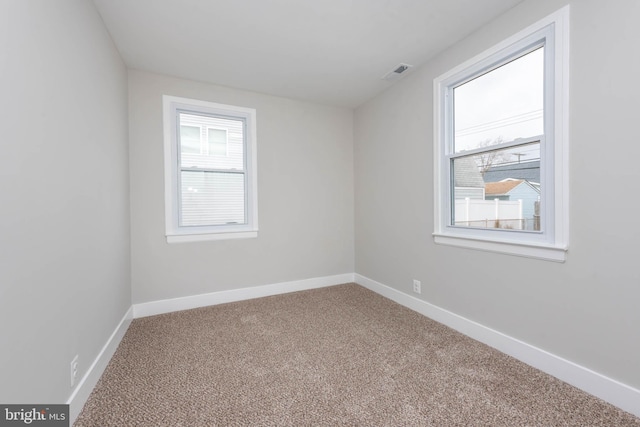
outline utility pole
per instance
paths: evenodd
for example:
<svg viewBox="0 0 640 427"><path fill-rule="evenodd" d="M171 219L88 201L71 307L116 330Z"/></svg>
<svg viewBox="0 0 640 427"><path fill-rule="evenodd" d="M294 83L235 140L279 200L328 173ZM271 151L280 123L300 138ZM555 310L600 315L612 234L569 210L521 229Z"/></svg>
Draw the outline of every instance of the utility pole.
<svg viewBox="0 0 640 427"><path fill-rule="evenodd" d="M513 155L518 157L518 165L521 161L520 160L522 156L526 156L528 154L524 153L513 153Z"/></svg>

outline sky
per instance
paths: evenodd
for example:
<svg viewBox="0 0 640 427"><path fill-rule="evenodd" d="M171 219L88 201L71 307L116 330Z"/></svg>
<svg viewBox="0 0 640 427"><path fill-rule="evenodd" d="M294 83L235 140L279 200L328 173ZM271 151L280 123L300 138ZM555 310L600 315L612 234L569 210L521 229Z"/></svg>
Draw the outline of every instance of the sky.
<svg viewBox="0 0 640 427"><path fill-rule="evenodd" d="M487 73L454 89L455 129L455 153L494 144L498 141L507 142L519 138L524 138L543 134L543 69L543 47ZM537 153L528 153L522 157L522 161L533 160L530 156L539 157Z"/></svg>

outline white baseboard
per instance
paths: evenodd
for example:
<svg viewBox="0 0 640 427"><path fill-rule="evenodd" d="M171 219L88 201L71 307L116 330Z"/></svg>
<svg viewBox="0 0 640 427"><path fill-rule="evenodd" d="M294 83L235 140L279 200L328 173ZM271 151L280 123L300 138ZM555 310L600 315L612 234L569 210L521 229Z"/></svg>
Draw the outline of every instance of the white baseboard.
<svg viewBox="0 0 640 427"><path fill-rule="evenodd" d="M74 422L121 341L133 318L137 318L176 311L293 292L355 282L385 297L432 319L448 326L464 334L604 400L626 411L640 417L640 391L634 388L555 355L417 298L358 274L350 273L339 275L266 285L144 303L133 305L124 316L100 352L67 401L70 406L70 426Z"/></svg>
<svg viewBox="0 0 640 427"><path fill-rule="evenodd" d="M307 279L302 280L223 291L184 297L141 303L133 305L133 317L137 318L183 310L262 297L329 286L337 285L354 281L354 273Z"/></svg>
<svg viewBox="0 0 640 427"><path fill-rule="evenodd" d="M133 318L133 307L130 307L125 314L105 344L96 358L80 381L78 383L67 401L70 406L70 414L69 415L70 421L69 425L73 425L92 391L100 378L125 334Z"/></svg>
<svg viewBox="0 0 640 427"><path fill-rule="evenodd" d="M628 412L640 417L640 390L634 388L565 359L499 332L434 305L358 274L354 274L355 282L385 297L496 349L538 369L608 402Z"/></svg>

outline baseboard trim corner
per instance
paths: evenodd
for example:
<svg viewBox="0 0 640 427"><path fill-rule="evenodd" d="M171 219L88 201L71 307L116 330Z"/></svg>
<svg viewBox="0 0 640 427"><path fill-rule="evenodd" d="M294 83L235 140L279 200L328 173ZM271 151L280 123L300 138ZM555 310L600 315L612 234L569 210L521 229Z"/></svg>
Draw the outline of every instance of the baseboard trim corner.
<svg viewBox="0 0 640 427"><path fill-rule="evenodd" d="M70 425L73 425L76 419L107 366L133 319L133 307L130 307L125 314L83 377L78 383L67 401L70 406L69 411Z"/></svg>
<svg viewBox="0 0 640 427"><path fill-rule="evenodd" d="M286 282L242 288L163 300L133 304L133 318L138 318L184 310L245 300L293 292L337 285L354 281L354 273L343 274Z"/></svg>
<svg viewBox="0 0 640 427"><path fill-rule="evenodd" d="M523 362L572 385L586 392L612 404L630 413L640 417L640 390L634 388L575 363L480 324L432 304L409 295L359 274L354 274L354 281L360 285L387 298L494 348Z"/></svg>

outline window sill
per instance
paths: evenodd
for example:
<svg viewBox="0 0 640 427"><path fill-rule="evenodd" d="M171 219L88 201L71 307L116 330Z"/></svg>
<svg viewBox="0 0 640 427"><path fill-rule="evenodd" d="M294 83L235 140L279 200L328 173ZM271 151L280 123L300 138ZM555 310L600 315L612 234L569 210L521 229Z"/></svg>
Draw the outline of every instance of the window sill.
<svg viewBox="0 0 640 427"><path fill-rule="evenodd" d="M193 242L208 241L223 240L240 239L257 238L258 232L256 231L245 231L243 232L224 232L218 233L196 234L180 234L166 235L167 243L182 243Z"/></svg>
<svg viewBox="0 0 640 427"><path fill-rule="evenodd" d="M563 263L566 259L567 247L559 246L544 245L496 241L485 240L434 233L434 242L437 244L452 246L498 253L537 259Z"/></svg>

